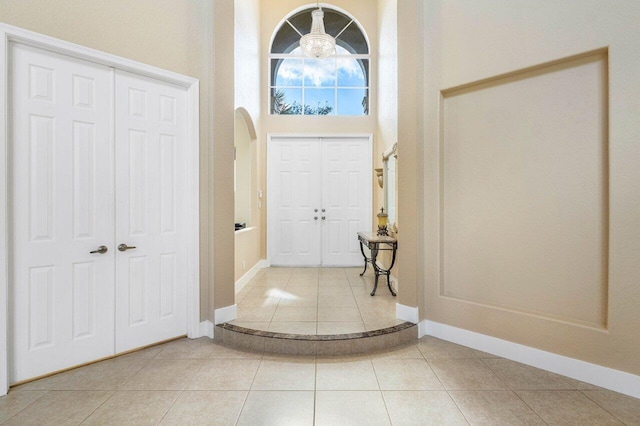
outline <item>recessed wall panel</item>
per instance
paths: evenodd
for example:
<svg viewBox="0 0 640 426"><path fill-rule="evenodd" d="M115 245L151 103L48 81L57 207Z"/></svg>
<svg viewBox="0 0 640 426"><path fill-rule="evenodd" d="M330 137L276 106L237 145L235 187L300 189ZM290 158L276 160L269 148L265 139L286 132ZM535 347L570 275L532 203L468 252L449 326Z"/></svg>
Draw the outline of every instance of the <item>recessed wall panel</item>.
<svg viewBox="0 0 640 426"><path fill-rule="evenodd" d="M606 327L608 272L608 116L607 53L598 53L442 92L441 143L442 246L441 295L449 297L599 327Z"/></svg>

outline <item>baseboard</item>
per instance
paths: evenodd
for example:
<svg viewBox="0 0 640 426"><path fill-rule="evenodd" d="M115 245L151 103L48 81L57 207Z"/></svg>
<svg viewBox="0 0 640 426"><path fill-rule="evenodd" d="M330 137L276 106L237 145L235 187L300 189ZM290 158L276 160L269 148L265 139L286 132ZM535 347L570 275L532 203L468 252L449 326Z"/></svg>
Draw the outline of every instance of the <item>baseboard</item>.
<svg viewBox="0 0 640 426"><path fill-rule="evenodd" d="M419 314L418 307L413 307L396 303L396 318L415 324L419 324Z"/></svg>
<svg viewBox="0 0 640 426"><path fill-rule="evenodd" d="M214 337L214 323L208 320L206 320L199 323L199 332L200 336L206 336L210 338Z"/></svg>
<svg viewBox="0 0 640 426"><path fill-rule="evenodd" d="M236 281L234 286L236 295L240 291L249 283L251 279L255 277L256 275L262 268L269 267L270 265L269 261L265 259L261 259L263 260L258 261L255 265L240 278Z"/></svg>
<svg viewBox="0 0 640 426"><path fill-rule="evenodd" d="M419 337L426 335L435 337L518 362L545 370L608 389L640 399L640 376L635 375L560 355L504 340L459 328L423 319L419 324Z"/></svg>
<svg viewBox="0 0 640 426"><path fill-rule="evenodd" d="M222 308L216 309L214 313L214 324L216 325L231 321L237 319L237 305L236 304L228 306Z"/></svg>

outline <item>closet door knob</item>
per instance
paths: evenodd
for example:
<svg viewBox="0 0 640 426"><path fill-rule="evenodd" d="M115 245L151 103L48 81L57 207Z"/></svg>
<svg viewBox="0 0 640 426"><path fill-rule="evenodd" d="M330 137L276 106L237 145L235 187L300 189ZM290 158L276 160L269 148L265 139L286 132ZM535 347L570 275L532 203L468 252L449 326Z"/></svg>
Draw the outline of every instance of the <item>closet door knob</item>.
<svg viewBox="0 0 640 426"><path fill-rule="evenodd" d="M322 217L323 222L326 218L325 216L322 216Z"/></svg>
<svg viewBox="0 0 640 426"><path fill-rule="evenodd" d="M107 253L108 249L106 246L102 245L96 250L90 251L90 254L94 254L96 253L103 254Z"/></svg>
<svg viewBox="0 0 640 426"><path fill-rule="evenodd" d="M316 220L317 222L318 218L317 216L316 216L314 216L314 220Z"/></svg>
<svg viewBox="0 0 640 426"><path fill-rule="evenodd" d="M118 246L118 250L122 252L124 252L129 249L134 249L137 247L135 246L127 246L127 245L123 243Z"/></svg>
<svg viewBox="0 0 640 426"><path fill-rule="evenodd" d="M318 212L318 209L314 209L314 212Z"/></svg>

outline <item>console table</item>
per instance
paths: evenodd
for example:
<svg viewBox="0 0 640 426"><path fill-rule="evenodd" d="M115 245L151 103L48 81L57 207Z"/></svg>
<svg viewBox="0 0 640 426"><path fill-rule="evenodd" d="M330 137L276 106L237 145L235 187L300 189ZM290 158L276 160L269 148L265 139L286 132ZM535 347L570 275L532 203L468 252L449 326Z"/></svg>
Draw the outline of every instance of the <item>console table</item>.
<svg viewBox="0 0 640 426"><path fill-rule="evenodd" d="M393 296L397 296L390 283L390 272L394 265L396 256L397 246L397 239L389 236L381 236L374 233L358 232L358 238L360 245L361 252L364 258L364 269L360 276L363 276L367 269L367 264L371 263L375 273L375 281L373 290L370 296L374 296L377 289L379 276L382 275L386 275L388 288ZM376 259L379 251L392 251L392 258L391 263L388 269L384 269L378 266ZM371 252L371 257L367 257L364 251L364 246L367 246Z"/></svg>

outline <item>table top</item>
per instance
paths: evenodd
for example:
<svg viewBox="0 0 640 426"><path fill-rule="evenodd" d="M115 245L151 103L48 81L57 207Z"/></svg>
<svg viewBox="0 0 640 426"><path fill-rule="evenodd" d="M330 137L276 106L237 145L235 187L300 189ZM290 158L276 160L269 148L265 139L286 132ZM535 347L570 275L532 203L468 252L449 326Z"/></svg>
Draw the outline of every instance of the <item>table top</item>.
<svg viewBox="0 0 640 426"><path fill-rule="evenodd" d="M390 236L386 236L378 235L374 232L358 232L357 234L359 238L372 243L396 243L397 239Z"/></svg>

